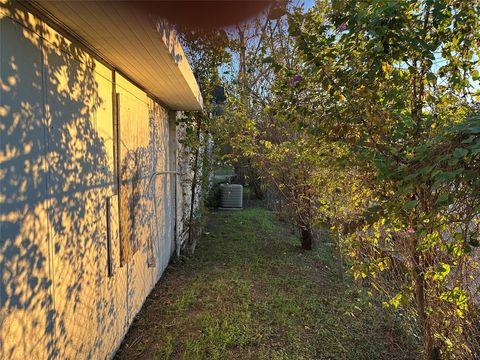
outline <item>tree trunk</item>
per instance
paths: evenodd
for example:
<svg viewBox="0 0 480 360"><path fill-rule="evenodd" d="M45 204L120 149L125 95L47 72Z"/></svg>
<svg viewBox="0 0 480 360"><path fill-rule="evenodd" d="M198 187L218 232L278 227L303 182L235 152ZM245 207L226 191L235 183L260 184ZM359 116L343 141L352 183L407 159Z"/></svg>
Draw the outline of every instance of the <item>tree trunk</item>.
<svg viewBox="0 0 480 360"><path fill-rule="evenodd" d="M417 265L415 268L415 298L418 316L421 328L422 333L423 351L423 360L440 360L440 353L439 349L435 346L433 337L432 332L426 311L425 286L425 281L424 276ZM415 256L417 262L418 260L418 256Z"/></svg>
<svg viewBox="0 0 480 360"><path fill-rule="evenodd" d="M251 189L252 189L254 194L256 198L262 200L264 197L264 193L262 187L262 183L260 179L260 176L258 172L258 169L256 168L249 162L247 166L248 166L248 175L249 179L248 184Z"/></svg>
<svg viewBox="0 0 480 360"><path fill-rule="evenodd" d="M197 189L197 185L199 173L199 154L200 150L198 147L195 151L195 155L193 169L193 176L191 186L191 198L190 207L188 235L187 243L189 248L188 250L193 254L195 247L195 240L193 232L193 226L194 226L193 222L195 206L195 201ZM198 141L200 139L201 131L201 119L198 119L197 126L197 132L196 136Z"/></svg>
<svg viewBox="0 0 480 360"><path fill-rule="evenodd" d="M301 243L302 249L307 250L312 250L313 240L313 236L312 232L309 227L305 227L307 228L302 228L301 233Z"/></svg>
<svg viewBox="0 0 480 360"><path fill-rule="evenodd" d="M244 164L242 160L238 160L240 161L235 162L234 167L235 174L234 183L236 184L245 185L245 168Z"/></svg>
<svg viewBox="0 0 480 360"><path fill-rule="evenodd" d="M339 228L337 226L337 230L336 245L338 262L339 274L339 278L341 282L342 286L344 283L344 268L343 261L342 242L341 244L342 238L340 234Z"/></svg>

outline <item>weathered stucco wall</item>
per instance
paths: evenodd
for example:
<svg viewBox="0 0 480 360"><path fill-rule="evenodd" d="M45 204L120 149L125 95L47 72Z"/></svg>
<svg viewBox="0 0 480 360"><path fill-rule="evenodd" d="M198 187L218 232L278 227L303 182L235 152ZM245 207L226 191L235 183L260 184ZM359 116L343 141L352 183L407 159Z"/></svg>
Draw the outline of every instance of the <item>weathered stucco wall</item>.
<svg viewBox="0 0 480 360"><path fill-rule="evenodd" d="M174 248L175 210L175 175L162 172L175 170L176 143L173 116L125 78L103 65L69 40L27 12L3 8L0 12L0 342L0 359L90 358L99 359L112 356L146 297L167 265ZM117 108L119 113L118 164L116 160L116 131L114 115ZM112 273L108 271L109 247ZM120 178L120 190L117 189L117 171Z"/></svg>

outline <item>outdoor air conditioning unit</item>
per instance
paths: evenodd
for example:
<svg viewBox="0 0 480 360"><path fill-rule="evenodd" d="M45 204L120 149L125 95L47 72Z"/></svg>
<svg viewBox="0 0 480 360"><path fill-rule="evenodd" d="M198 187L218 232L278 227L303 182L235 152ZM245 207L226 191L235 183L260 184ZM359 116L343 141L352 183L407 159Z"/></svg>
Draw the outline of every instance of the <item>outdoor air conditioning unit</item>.
<svg viewBox="0 0 480 360"><path fill-rule="evenodd" d="M221 184L220 186L221 204L221 208L226 209L241 209L243 206L243 186L238 184Z"/></svg>

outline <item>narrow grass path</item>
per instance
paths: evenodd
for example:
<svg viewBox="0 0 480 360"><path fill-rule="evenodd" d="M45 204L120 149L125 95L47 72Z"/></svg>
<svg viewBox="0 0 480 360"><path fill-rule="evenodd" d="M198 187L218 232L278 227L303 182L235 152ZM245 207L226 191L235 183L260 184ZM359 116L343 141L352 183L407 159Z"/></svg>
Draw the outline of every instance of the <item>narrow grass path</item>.
<svg viewBox="0 0 480 360"><path fill-rule="evenodd" d="M169 267L163 278L149 297L117 354L117 359L353 359L415 359L416 349L397 320L384 310L370 303L353 288L342 286L339 282L332 247L323 241L314 251L306 253L299 248L295 236L266 209L258 207L234 212L215 212L210 214L208 226L194 256Z"/></svg>

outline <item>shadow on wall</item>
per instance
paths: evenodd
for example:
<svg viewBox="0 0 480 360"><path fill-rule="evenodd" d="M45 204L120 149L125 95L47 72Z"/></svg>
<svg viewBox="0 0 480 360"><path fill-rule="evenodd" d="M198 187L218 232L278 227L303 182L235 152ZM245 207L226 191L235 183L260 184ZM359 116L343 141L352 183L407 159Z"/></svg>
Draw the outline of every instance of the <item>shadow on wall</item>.
<svg viewBox="0 0 480 360"><path fill-rule="evenodd" d="M97 358L116 343L104 344L104 338L113 331L113 343L124 334L128 314L119 314L135 293L135 288L122 283L122 293L113 289L119 283L107 282L105 199L114 193L113 127L111 101L112 90L100 92L99 81L108 82L96 69L97 65L92 57L24 11L0 8L0 84L1 90L0 117L0 359L29 358ZM153 215L152 205L139 206L146 199L151 203L152 195L138 177L150 176L147 170L142 174L140 168L152 170L157 166L152 149L132 149L121 167L130 169L128 176L133 189L131 194L125 194L129 207L129 235L153 238L151 227L146 227L147 234L138 234L136 223L150 222ZM105 121L110 121L107 134L98 130ZM142 253L147 255L148 247L142 243Z"/></svg>
<svg viewBox="0 0 480 360"><path fill-rule="evenodd" d="M60 356L66 349L75 350L86 356L93 356L92 350L81 348L69 334L68 313L76 313L77 334L81 337L89 331L88 324L97 323L95 297L99 289L96 279L100 243L91 240L101 238L98 222L102 192L111 183L112 175L108 171L106 154L103 143L95 128L94 114L103 101L98 97L94 71L95 65L92 59L57 34L47 31L43 24L17 10L14 14L15 21L5 17L0 20L1 52L2 110L0 153L1 168L0 177L0 219L1 243L0 247L1 301L1 331L0 346L2 358L30 357L43 359L47 353Z"/></svg>
<svg viewBox="0 0 480 360"><path fill-rule="evenodd" d="M140 129L136 131L140 138L144 131L149 133L144 139L148 139L148 143L143 146L137 142L130 144L122 141L121 152L121 207L122 217L123 241L125 261L128 261L139 249L148 254L150 266L154 264L154 244L160 242L161 229L165 227L159 225L160 218L155 215L156 211L160 214L166 211L161 207L166 205L164 198L156 195L159 194L166 195L166 183L168 183L168 176L161 174L166 168L166 160L159 155L167 153L166 140L162 134L162 129L160 125L165 118L155 110L155 104L150 104L149 116L144 119L139 120ZM152 241L143 241L147 239Z"/></svg>
<svg viewBox="0 0 480 360"><path fill-rule="evenodd" d="M154 23L158 33L159 33L168 49L172 57L179 66L183 60L184 62L185 56L179 42L176 31L173 29L172 25L165 20L159 19L152 16L151 20L153 24Z"/></svg>

